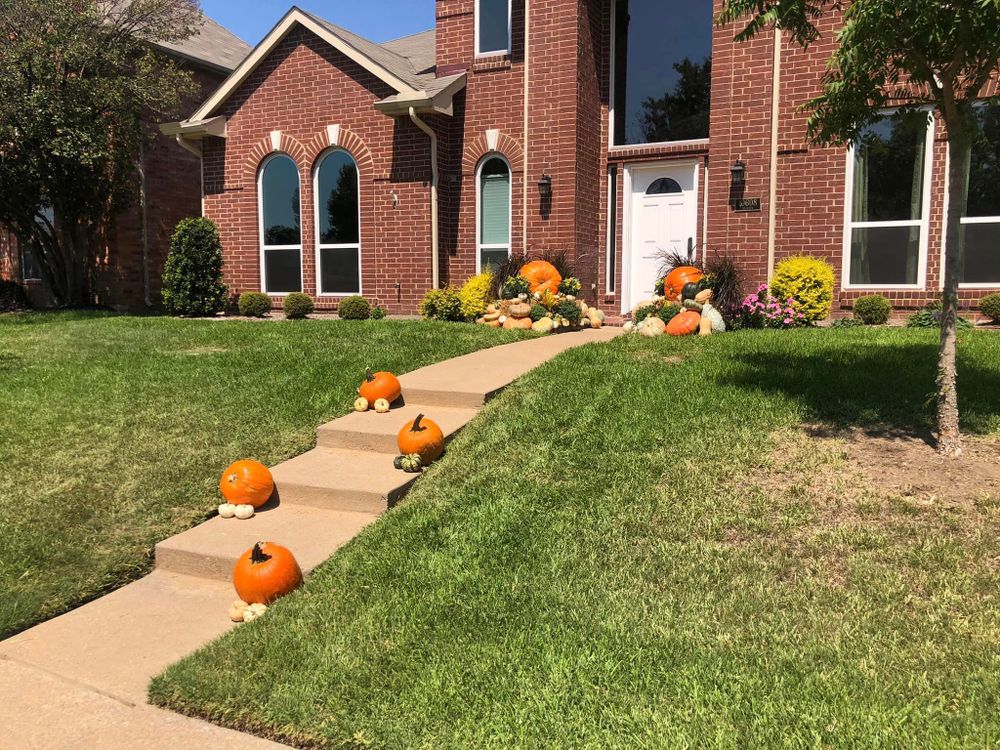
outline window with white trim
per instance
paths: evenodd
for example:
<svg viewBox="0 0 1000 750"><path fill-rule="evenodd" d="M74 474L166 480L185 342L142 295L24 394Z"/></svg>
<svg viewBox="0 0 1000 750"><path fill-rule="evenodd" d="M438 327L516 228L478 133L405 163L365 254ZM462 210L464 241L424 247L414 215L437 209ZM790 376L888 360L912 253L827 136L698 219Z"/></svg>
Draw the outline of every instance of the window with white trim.
<svg viewBox="0 0 1000 750"><path fill-rule="evenodd" d="M42 280L42 270L40 264L41 249L38 245L36 240L29 238L19 242L21 254L21 280L25 282ZM40 231L49 232L48 227L54 223L54 213L51 207L40 209L40 215L35 222L44 229Z"/></svg>
<svg viewBox="0 0 1000 750"><path fill-rule="evenodd" d="M332 150L322 158L316 171L314 192L316 204L318 294L343 296L361 293L359 174L356 162L350 154L342 150Z"/></svg>
<svg viewBox="0 0 1000 750"><path fill-rule="evenodd" d="M965 210L961 225L960 282L967 285L1000 285L1000 104L995 102L976 107L976 113L981 131L972 148Z"/></svg>
<svg viewBox="0 0 1000 750"><path fill-rule="evenodd" d="M478 196L479 200L478 215L478 263L480 271L497 267L508 259L511 249L511 172L508 164L502 157L494 156L484 161L480 167Z"/></svg>
<svg viewBox="0 0 1000 750"><path fill-rule="evenodd" d="M268 158L261 170L258 187L261 228L261 262L263 291L277 295L302 291L302 257L299 174L297 166L291 158L282 153Z"/></svg>
<svg viewBox="0 0 1000 750"><path fill-rule="evenodd" d="M848 239L846 257L849 285L878 287L917 286L922 282L926 251L929 195L927 173L931 153L930 120L928 113L921 111L887 116L864 130L852 148L849 169Z"/></svg>
<svg viewBox="0 0 1000 750"><path fill-rule="evenodd" d="M476 0L475 13L476 41L476 55L509 54L511 50L511 0Z"/></svg>

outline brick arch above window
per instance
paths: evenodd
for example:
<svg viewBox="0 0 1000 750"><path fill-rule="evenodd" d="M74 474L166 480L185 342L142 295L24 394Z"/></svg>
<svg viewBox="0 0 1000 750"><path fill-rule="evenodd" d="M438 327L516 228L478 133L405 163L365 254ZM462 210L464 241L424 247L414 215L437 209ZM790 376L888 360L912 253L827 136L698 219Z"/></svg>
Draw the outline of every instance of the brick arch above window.
<svg viewBox="0 0 1000 750"><path fill-rule="evenodd" d="M341 126L339 130L339 136L335 144L331 143L329 135L325 130L312 138L305 146L306 159L311 168L315 169L319 159L331 149L340 149L349 153L356 162L360 174L372 174L374 161L371 152L363 140L354 132Z"/></svg>
<svg viewBox="0 0 1000 750"><path fill-rule="evenodd" d="M248 186L255 185L260 167L268 156L277 153L283 153L289 156L301 170L303 164L307 164L305 147L294 137L282 132L277 139L277 148L270 133L259 141L251 150L244 163L243 172L243 183Z"/></svg>
<svg viewBox="0 0 1000 750"><path fill-rule="evenodd" d="M502 156L506 159L513 173L522 173L524 169L523 151L519 142L507 135L501 133L498 138L496 148L490 148L485 135L480 135L468 142L463 155L463 174L470 175L475 173L479 165L487 156L495 154Z"/></svg>

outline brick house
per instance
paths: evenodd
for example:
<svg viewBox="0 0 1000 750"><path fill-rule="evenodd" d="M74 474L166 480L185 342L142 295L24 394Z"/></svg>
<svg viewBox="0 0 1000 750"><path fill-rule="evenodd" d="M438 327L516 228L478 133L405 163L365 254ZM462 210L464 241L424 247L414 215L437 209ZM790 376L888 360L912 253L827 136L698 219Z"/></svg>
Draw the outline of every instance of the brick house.
<svg viewBox="0 0 1000 750"><path fill-rule="evenodd" d="M838 310L846 310L861 293L883 292L900 308L917 307L940 295L946 147L934 122L885 119L853 149L809 146L800 105L817 93L838 19L826 18L823 39L805 51L769 33L743 45L733 42L735 29L712 26L722 0L488 0L436 0L436 29L379 45L294 7L190 119L162 127L203 158L203 210L222 230L228 281L235 291L264 290L278 301L291 290L313 294L320 309L332 309L344 295L362 293L398 313L412 313L426 290L438 284L459 283L512 250L567 252L591 301L612 313L626 311L652 292L664 252L732 254L757 283L784 257L804 253L828 258L838 270ZM1000 116L986 106L981 110L989 137L974 158L965 243L962 300L967 307L1000 284L1000 166Z"/></svg>
<svg viewBox="0 0 1000 750"><path fill-rule="evenodd" d="M201 215L199 191L201 163L196 156L178 149L173 139L157 133L154 125L155 139L145 144L136 169L135 197L131 207L109 220L101 246L93 259L92 268L96 303L121 310L157 306L160 302L160 277L174 227L183 218ZM181 42L156 45L158 49L172 56L191 72L197 85L196 103L215 90L250 51L251 46L206 16L196 34ZM44 306L51 304L52 298L44 283L31 246L19 244L14 237L0 230L0 277L22 281L35 305Z"/></svg>

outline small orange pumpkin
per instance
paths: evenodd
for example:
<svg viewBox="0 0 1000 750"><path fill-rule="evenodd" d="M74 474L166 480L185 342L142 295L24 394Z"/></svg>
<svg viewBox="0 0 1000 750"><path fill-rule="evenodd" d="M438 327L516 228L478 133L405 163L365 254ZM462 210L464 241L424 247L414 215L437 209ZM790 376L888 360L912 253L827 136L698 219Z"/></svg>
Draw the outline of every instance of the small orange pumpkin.
<svg viewBox="0 0 1000 750"><path fill-rule="evenodd" d="M398 447L402 455L419 454L425 467L441 456L444 449L444 436L440 427L433 421L425 418L423 414L419 414L414 420L406 424L400 431L398 435Z"/></svg>
<svg viewBox="0 0 1000 750"><path fill-rule="evenodd" d="M674 316L668 324L666 329L666 333L671 336L684 336L692 334L699 330L701 320L701 316L698 312L691 310L685 310Z"/></svg>
<svg viewBox="0 0 1000 750"><path fill-rule="evenodd" d="M274 482L270 470L260 462L253 460L240 460L229 466L223 474L220 481L220 492L229 503L236 505L248 504L258 509L269 500L274 490Z"/></svg>
<svg viewBox="0 0 1000 750"><path fill-rule="evenodd" d="M374 373L368 368L365 375L365 380L359 388L359 395L373 404L380 399L386 399L390 404L398 400L401 394L401 384L393 373L383 371Z"/></svg>
<svg viewBox="0 0 1000 750"><path fill-rule="evenodd" d="M562 277L554 265L546 261L539 260L530 262L523 266L520 271L520 276L529 282L531 294L542 293L547 291L556 294L562 281Z"/></svg>
<svg viewBox="0 0 1000 750"><path fill-rule="evenodd" d="M672 300L680 300L685 284L690 283L698 284L704 277L704 273L698 268L691 266L683 266L674 269L668 274L664 282L664 294L667 299Z"/></svg>
<svg viewBox="0 0 1000 750"><path fill-rule="evenodd" d="M273 601L297 588L302 582L301 570L294 556L286 547L270 542L259 542L239 558L233 570L233 583L236 591L241 600L250 604L261 604L270 605Z"/></svg>

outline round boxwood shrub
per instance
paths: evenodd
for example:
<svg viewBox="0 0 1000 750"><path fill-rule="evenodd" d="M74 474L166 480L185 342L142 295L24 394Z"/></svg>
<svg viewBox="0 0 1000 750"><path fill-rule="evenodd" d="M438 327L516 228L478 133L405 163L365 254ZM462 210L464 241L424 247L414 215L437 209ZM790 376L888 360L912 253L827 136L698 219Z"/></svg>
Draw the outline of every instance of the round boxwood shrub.
<svg viewBox="0 0 1000 750"><path fill-rule="evenodd" d="M238 302L238 308L241 315L248 317L262 317L269 313L272 305L270 297L266 294L262 292L245 292L240 295Z"/></svg>
<svg viewBox="0 0 1000 750"><path fill-rule="evenodd" d="M213 222L204 218L192 218L179 221L172 238L162 277L162 296L165 307L170 314L188 316L210 316L222 311L226 306L228 290L222 279L223 256L218 230Z"/></svg>
<svg viewBox="0 0 1000 750"><path fill-rule="evenodd" d="M385 318L387 313L383 307L379 306L376 306L371 308L371 316L370 316L372 320L381 320Z"/></svg>
<svg viewBox="0 0 1000 750"><path fill-rule="evenodd" d="M311 297L301 292L289 293L284 299L283 308L287 318L292 320L305 318L314 311L314 303Z"/></svg>
<svg viewBox="0 0 1000 750"><path fill-rule="evenodd" d="M888 322L892 309L890 302L882 295L869 295L861 297L855 301L853 308L854 316L866 325L883 325Z"/></svg>
<svg viewBox="0 0 1000 750"><path fill-rule="evenodd" d="M582 315L581 310L574 301L564 300L556 305L553 312L569 321L573 325L579 324Z"/></svg>
<svg viewBox="0 0 1000 750"><path fill-rule="evenodd" d="M531 307L530 317L533 322L536 322L548 316L548 310L543 306L539 304L536 304Z"/></svg>
<svg viewBox="0 0 1000 750"><path fill-rule="evenodd" d="M979 305L980 312L994 323L1000 323L1000 293L995 293L987 296L981 299Z"/></svg>
<svg viewBox="0 0 1000 750"><path fill-rule="evenodd" d="M771 294L782 304L791 298L794 311L803 315L806 321L810 323L828 318L832 307L835 278L833 267L823 259L807 256L791 257L777 265L770 288Z"/></svg>
<svg viewBox="0 0 1000 750"><path fill-rule="evenodd" d="M346 320L367 320L371 317L372 311L370 303L363 296L350 296L341 300L338 310L339 318Z"/></svg>
<svg viewBox="0 0 1000 750"><path fill-rule="evenodd" d="M450 321L456 322L465 320L462 309L462 301L459 291L454 287L450 285L442 289L432 289L427 292L419 308L420 314L430 320Z"/></svg>

